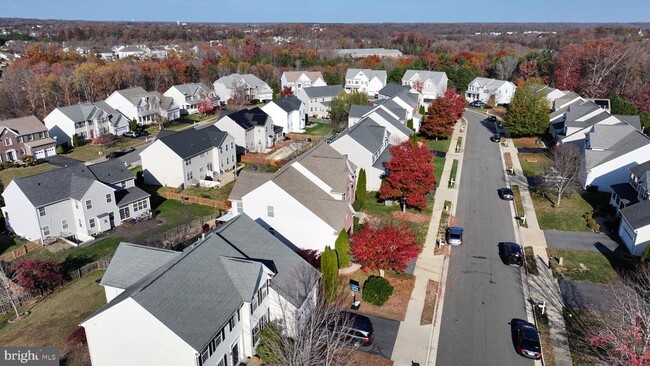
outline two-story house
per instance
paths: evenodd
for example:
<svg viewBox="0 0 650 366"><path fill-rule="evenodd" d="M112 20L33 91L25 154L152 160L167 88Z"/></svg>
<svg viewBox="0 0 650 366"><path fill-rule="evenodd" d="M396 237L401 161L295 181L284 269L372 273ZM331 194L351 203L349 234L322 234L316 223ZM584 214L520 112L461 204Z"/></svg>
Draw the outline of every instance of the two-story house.
<svg viewBox="0 0 650 366"><path fill-rule="evenodd" d="M372 98L377 98L379 92L386 84L387 78L387 74L385 70L357 69L348 69L346 73L346 79L345 88L346 92L351 92L353 91L365 93Z"/></svg>
<svg viewBox="0 0 650 366"><path fill-rule="evenodd" d="M326 86L327 84L324 80L322 73L319 71L284 71L281 77L281 88L289 87L295 95L298 91L304 88L323 86Z"/></svg>
<svg viewBox="0 0 650 366"><path fill-rule="evenodd" d="M469 83L465 96L468 102L476 101L480 101L484 103L488 103L492 97L495 106L500 105L509 104L511 101L514 95L516 87L514 83L508 81L478 77Z"/></svg>
<svg viewBox="0 0 650 366"><path fill-rule="evenodd" d="M256 100L265 101L270 101L273 97L273 90L267 83L252 74L240 74L236 73L230 75L221 77L214 82L214 90L219 99L226 102L233 98L234 93L239 92L243 93L248 101Z"/></svg>
<svg viewBox="0 0 650 366"><path fill-rule="evenodd" d="M338 85L333 85L329 86L316 86L299 90L296 95L305 105L306 113L310 116L324 119L329 117L330 109L329 105L331 101L339 95L343 90L342 86Z"/></svg>
<svg viewBox="0 0 650 366"><path fill-rule="evenodd" d="M92 240L93 236L119 225L126 220L150 215L149 194L135 186L133 174L119 160L109 160L104 162L87 166L79 164L57 169L47 172L13 180L2 193L5 203L2 210L8 230L31 241L45 242L50 238L63 237L74 243Z"/></svg>
<svg viewBox="0 0 650 366"><path fill-rule="evenodd" d="M397 119L396 115L384 105L378 105L370 107L362 106L352 106L350 116L348 122L348 127L351 127L366 119L370 119L386 129L389 137L389 143L392 145L396 145L409 139L414 133L414 131L408 128L405 123Z"/></svg>
<svg viewBox="0 0 650 366"><path fill-rule="evenodd" d="M199 113L199 105L204 102L210 102L213 106L217 106L219 103L213 90L203 83L189 83L185 84L175 85L171 87L162 95L173 98L175 105L179 106L180 110L180 114L194 114Z"/></svg>
<svg viewBox="0 0 650 366"><path fill-rule="evenodd" d="M347 158L325 143L321 144L295 159L274 173L265 173L242 171L237 180L229 197L232 204L228 217L245 213L286 243L295 247L323 251L326 246L334 247L334 243L341 230L352 231L354 211L352 204L355 198L356 176L357 168Z"/></svg>
<svg viewBox="0 0 650 366"><path fill-rule="evenodd" d="M56 155L56 142L50 137L46 127L39 119L34 116L29 116L18 118L0 121L0 161L13 161L20 160L28 156L38 159Z"/></svg>
<svg viewBox="0 0 650 366"><path fill-rule="evenodd" d="M82 322L87 338L92 366L233 366L253 356L260 337L260 333L270 322L279 321L289 325L304 318L317 302L319 272L284 244L246 215L239 215L181 252L170 251L124 243L120 244L100 283L105 288L108 303Z"/></svg>
<svg viewBox="0 0 650 366"><path fill-rule="evenodd" d="M304 132L306 121L306 109L305 104L297 97L293 95L273 100L260 108L270 116L275 126L281 127L284 133L296 133Z"/></svg>
<svg viewBox="0 0 650 366"><path fill-rule="evenodd" d="M137 87L115 91L104 101L109 105L123 114L130 120L136 120L138 124L145 125L152 124L158 117L165 121L169 121L174 120L180 117L180 111L179 106L175 103L173 98L164 96L156 91L148 92L141 87Z"/></svg>
<svg viewBox="0 0 650 366"><path fill-rule="evenodd" d="M233 137L237 146L237 153L242 154L247 151L252 152L263 152L274 146L277 134L272 118L268 114L258 107L250 109L243 109L239 111L225 115L217 121L214 125L221 130L226 132Z"/></svg>
<svg viewBox="0 0 650 366"><path fill-rule="evenodd" d="M201 129L190 129L182 131L161 131L154 142L140 153L142 165L144 181L148 184L173 187L188 186L195 184L206 177L216 180L224 173L235 168L236 162L236 149L233 137L213 126Z"/></svg>
<svg viewBox="0 0 650 366"><path fill-rule="evenodd" d="M70 146L74 146L73 141L73 137L76 133L80 140L93 140L98 137L108 134L120 135L129 130L130 119L103 101L92 103L86 102L64 107L57 107L45 117L44 121L50 135L56 139L56 143L60 145L66 143Z"/></svg>
<svg viewBox="0 0 650 366"><path fill-rule="evenodd" d="M407 70L402 79L402 85L407 85L415 89L423 95L425 103L427 103L444 95L447 89L448 83L448 78L445 72L416 70Z"/></svg>

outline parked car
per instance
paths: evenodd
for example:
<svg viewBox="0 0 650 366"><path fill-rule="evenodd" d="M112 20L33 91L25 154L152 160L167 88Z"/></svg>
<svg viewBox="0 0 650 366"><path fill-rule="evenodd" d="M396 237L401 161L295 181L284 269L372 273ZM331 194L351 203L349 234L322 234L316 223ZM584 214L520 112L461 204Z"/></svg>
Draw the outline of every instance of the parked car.
<svg viewBox="0 0 650 366"><path fill-rule="evenodd" d="M149 133L146 129L146 127L142 126L138 126L136 129L136 130L140 135L141 136L148 136L149 134Z"/></svg>
<svg viewBox="0 0 650 366"><path fill-rule="evenodd" d="M497 117L495 116L488 116L487 120L490 122L497 122Z"/></svg>
<svg viewBox="0 0 650 366"><path fill-rule="evenodd" d="M516 348L519 354L525 357L533 359L540 359L542 356L539 335L537 329L533 324L523 321L519 321L515 326L515 338Z"/></svg>
<svg viewBox="0 0 650 366"><path fill-rule="evenodd" d="M501 141L501 136L498 134L493 134L490 138L492 142L497 142L497 143Z"/></svg>
<svg viewBox="0 0 650 366"><path fill-rule="evenodd" d="M140 132L136 130L137 131L130 131L124 132L123 137L137 138L141 136Z"/></svg>
<svg viewBox="0 0 650 366"><path fill-rule="evenodd" d="M106 159L112 159L120 157L132 152L136 151L135 150L134 148L128 148L126 149L120 150L112 152L106 155Z"/></svg>
<svg viewBox="0 0 650 366"><path fill-rule="evenodd" d="M374 329L371 320L367 317L359 314L348 312L341 312L341 323L330 323L329 329L333 331L344 332L347 340L351 342L349 343L356 348L372 344L373 340Z"/></svg>
<svg viewBox="0 0 650 366"><path fill-rule="evenodd" d="M456 245L460 245L462 244L463 236L463 229L460 227L455 226L453 227L449 227L446 231L446 240L448 244L456 246Z"/></svg>
<svg viewBox="0 0 650 366"><path fill-rule="evenodd" d="M469 103L469 106L474 107L481 108L485 108L487 104L481 101L477 100Z"/></svg>
<svg viewBox="0 0 650 366"><path fill-rule="evenodd" d="M505 264L512 266L522 267L524 262L524 256L522 248L519 244L511 242L501 242L497 244L499 249L499 254Z"/></svg>
<svg viewBox="0 0 650 366"><path fill-rule="evenodd" d="M508 200L513 200L513 192L511 188L509 188L505 187L507 188L502 188L498 189L498 194L501 199Z"/></svg>

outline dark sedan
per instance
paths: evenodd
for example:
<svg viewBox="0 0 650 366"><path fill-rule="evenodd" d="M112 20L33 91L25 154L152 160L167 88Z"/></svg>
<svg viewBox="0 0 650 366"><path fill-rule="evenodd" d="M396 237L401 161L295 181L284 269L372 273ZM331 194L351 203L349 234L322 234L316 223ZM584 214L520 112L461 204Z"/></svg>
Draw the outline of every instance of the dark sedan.
<svg viewBox="0 0 650 366"><path fill-rule="evenodd" d="M494 134L490 137L491 141L496 142L500 142L501 140L501 136L498 134Z"/></svg>
<svg viewBox="0 0 650 366"><path fill-rule="evenodd" d="M519 354L525 357L533 359L540 359L542 356L539 334L536 327L532 324L524 321L519 321L515 326L515 341L517 350Z"/></svg>
<svg viewBox="0 0 650 366"><path fill-rule="evenodd" d="M511 188L509 188L505 187L507 188L502 188L498 189L498 194L501 199L508 200L513 200L513 192Z"/></svg>
<svg viewBox="0 0 650 366"><path fill-rule="evenodd" d="M502 242L498 243L499 254L504 264L511 266L522 267L524 262L523 260L524 256L522 248L519 244L511 242Z"/></svg>

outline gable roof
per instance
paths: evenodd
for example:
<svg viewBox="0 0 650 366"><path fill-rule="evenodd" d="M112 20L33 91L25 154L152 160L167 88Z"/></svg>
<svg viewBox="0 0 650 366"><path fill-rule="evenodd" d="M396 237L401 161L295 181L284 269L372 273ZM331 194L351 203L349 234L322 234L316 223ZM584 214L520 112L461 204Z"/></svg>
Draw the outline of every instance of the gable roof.
<svg viewBox="0 0 650 366"><path fill-rule="evenodd" d="M626 207L620 210L621 215L627 220L634 230L636 230L644 227L650 225L650 200L645 200Z"/></svg>
<svg viewBox="0 0 650 366"><path fill-rule="evenodd" d="M386 70L359 69L354 69L352 68L347 70L346 75L346 79L352 79L358 75L356 74L363 73L370 81L376 76L382 83L386 84L387 75Z"/></svg>
<svg viewBox="0 0 650 366"><path fill-rule="evenodd" d="M491 93L493 93L506 83L510 83L507 81L501 80L488 78L478 77L471 81L469 85L474 85L472 84L478 83L481 88L487 88L487 90Z"/></svg>
<svg viewBox="0 0 650 366"><path fill-rule="evenodd" d="M442 80L447 74L444 72L435 71L415 70L407 70L404 75L402 79L403 82L409 81L415 77L425 82L430 79L436 86L440 84Z"/></svg>
<svg viewBox="0 0 650 366"><path fill-rule="evenodd" d="M23 135L42 132L47 131L47 127L36 117L32 115L24 117L4 120L5 121L0 121L0 127L5 127L11 129L19 135Z"/></svg>
<svg viewBox="0 0 650 366"><path fill-rule="evenodd" d="M259 172L255 172L247 170L242 170L239 175L233 188L229 196L229 200L241 200L243 196L251 192L274 177L274 173Z"/></svg>
<svg viewBox="0 0 650 366"><path fill-rule="evenodd" d="M650 160L646 162L645 162L634 167L630 168L630 172L635 176L637 177L641 177L650 172Z"/></svg>
<svg viewBox="0 0 650 366"><path fill-rule="evenodd" d="M387 136L385 127L380 125L368 117L361 120L361 121L346 129L337 135L335 141L347 135L362 146L366 150L373 154L380 150L384 145L384 136Z"/></svg>
<svg viewBox="0 0 650 366"><path fill-rule="evenodd" d="M419 94L415 93L411 93L410 91L402 91L392 98L393 99L399 99L403 101L410 106L413 110L417 110L417 109L419 105Z"/></svg>
<svg viewBox="0 0 650 366"><path fill-rule="evenodd" d="M362 105L352 105L350 111L348 115L351 118L360 118L376 108L376 107L372 106Z"/></svg>
<svg viewBox="0 0 650 366"><path fill-rule="evenodd" d="M156 91L147 92L146 90L141 87L134 87L115 91L115 92L131 102L134 106L138 104L142 98L158 98L161 102L161 107L168 110L173 102L173 98L164 96L160 93Z"/></svg>
<svg viewBox="0 0 650 366"><path fill-rule="evenodd" d="M371 113L375 113L381 117L393 126L398 130L407 136L410 136L414 134L414 131L410 129L405 125L400 122L400 121L396 119L385 110L381 108L378 108ZM369 114L368 117L372 118L372 114Z"/></svg>
<svg viewBox="0 0 650 366"><path fill-rule="evenodd" d="M613 115L613 117L632 126L638 130L638 131L642 131L642 127L640 119L640 116L636 115Z"/></svg>
<svg viewBox="0 0 650 366"><path fill-rule="evenodd" d="M310 99L314 98L335 97L344 90L341 85L329 85L327 86L323 86L304 88L302 89L307 95Z"/></svg>
<svg viewBox="0 0 650 366"><path fill-rule="evenodd" d="M411 87L407 85L403 85L392 83L388 83L381 89L380 89L378 93L385 96L392 97L396 96L405 91L410 91Z"/></svg>
<svg viewBox="0 0 650 366"><path fill-rule="evenodd" d="M590 149L585 149L585 165L587 170L617 158L649 144L650 144L650 138L638 131L632 126L625 124L618 124L616 125L594 125L592 132L589 133Z"/></svg>
<svg viewBox="0 0 650 366"><path fill-rule="evenodd" d="M319 278L318 272L284 244L245 214L240 214L176 256L151 273L142 278L88 318L84 322L104 312L128 298L132 299L198 352L202 351L208 343L244 302L250 302L255 294L254 290L264 279L265 268L276 273L271 284L272 288L291 303L299 308ZM289 291L282 285L295 281L297 273L305 273L306 283Z"/></svg>
<svg viewBox="0 0 650 366"><path fill-rule="evenodd" d="M228 88L230 88L240 79L242 80L251 87L258 87L260 90L269 88L268 84L256 76L252 74L243 74L235 73L230 75L224 76L216 80L215 83L219 83L224 85Z"/></svg>
<svg viewBox="0 0 650 366"><path fill-rule="evenodd" d="M348 185L348 177L349 173L348 168L348 159L326 143L320 143L314 148L299 156L290 163L298 162L313 174L329 186L336 192L342 193L347 191Z"/></svg>
<svg viewBox="0 0 650 366"><path fill-rule="evenodd" d="M175 89L184 95L189 96L194 96L199 95L204 92L210 92L210 88L203 83L187 83L185 84L181 84L170 87L170 89Z"/></svg>
<svg viewBox="0 0 650 366"><path fill-rule="evenodd" d="M263 126L266 124L269 117L268 114L258 107L250 109L243 109L239 111L232 113L226 115L241 127L248 130L257 126Z"/></svg>
<svg viewBox="0 0 650 366"><path fill-rule="evenodd" d="M209 127L198 129L194 128L181 131L170 131L159 135L157 140L163 143L167 146L182 159L186 159L197 155L210 149L220 147L224 142L228 134L211 124Z"/></svg>
<svg viewBox="0 0 650 366"><path fill-rule="evenodd" d="M322 73L319 71L286 71L282 73L287 81L288 82L293 82L297 81L300 77L304 75L305 76L312 82L313 82L320 78L320 79L324 80Z"/></svg>
<svg viewBox="0 0 650 366"><path fill-rule="evenodd" d="M111 259L110 264L100 281L100 285L113 287L122 289L126 289L179 255L180 252L122 242L118 247Z"/></svg>
<svg viewBox="0 0 650 366"><path fill-rule="evenodd" d="M293 111L298 111L303 102L300 99L293 95L284 97L270 101L269 104L275 104L285 111L289 113Z"/></svg>

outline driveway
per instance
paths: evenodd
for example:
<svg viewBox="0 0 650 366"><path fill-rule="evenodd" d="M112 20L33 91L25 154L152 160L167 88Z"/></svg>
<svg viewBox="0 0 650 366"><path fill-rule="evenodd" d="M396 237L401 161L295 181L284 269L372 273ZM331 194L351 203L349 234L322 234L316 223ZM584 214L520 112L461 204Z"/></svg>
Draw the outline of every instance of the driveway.
<svg viewBox="0 0 650 366"><path fill-rule="evenodd" d="M611 287L607 285L579 281L565 280L559 280L559 285L564 303L568 307L589 309L603 311L608 310L612 310L612 306L614 305L607 295Z"/></svg>
<svg viewBox="0 0 650 366"><path fill-rule="evenodd" d="M577 250L581 250L598 252L602 252L605 248L611 251L615 251L619 248L619 244L608 236L603 234L580 232L559 231L551 230L545 230L544 233L547 245L551 248Z"/></svg>
<svg viewBox="0 0 650 366"><path fill-rule="evenodd" d="M395 320L387 319L371 315L365 314L361 311L358 312L362 314L370 319L374 328L374 342L369 346L363 346L358 349L361 351L379 355L387 359L391 358L395 342L399 328L400 322Z"/></svg>
<svg viewBox="0 0 650 366"><path fill-rule="evenodd" d="M62 155L55 155L46 158L46 161L50 164L54 166L62 168L62 167L66 167L78 164L83 164L84 162L80 160L75 159Z"/></svg>
<svg viewBox="0 0 650 366"><path fill-rule="evenodd" d="M140 165L140 158L139 154L151 144L154 140L150 138L148 143L146 143L137 147L134 151L119 157L116 159L126 163L131 166L138 165Z"/></svg>

